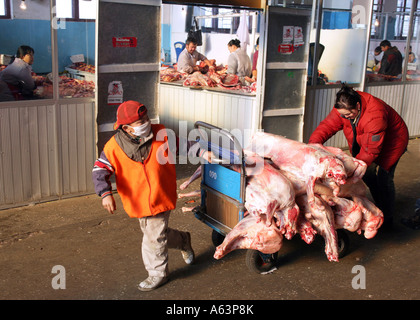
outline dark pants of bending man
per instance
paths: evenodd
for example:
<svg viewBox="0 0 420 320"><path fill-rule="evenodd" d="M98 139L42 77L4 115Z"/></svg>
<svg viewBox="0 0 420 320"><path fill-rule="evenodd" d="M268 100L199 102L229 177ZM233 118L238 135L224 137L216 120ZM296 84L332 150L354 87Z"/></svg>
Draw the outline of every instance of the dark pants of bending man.
<svg viewBox="0 0 420 320"><path fill-rule="evenodd" d="M389 171L385 170L373 162L367 169L365 174L363 180L368 187L377 207L383 212L384 216L384 226L391 225L393 221L393 217L395 206L395 197L394 174L396 167L398 162L393 165Z"/></svg>

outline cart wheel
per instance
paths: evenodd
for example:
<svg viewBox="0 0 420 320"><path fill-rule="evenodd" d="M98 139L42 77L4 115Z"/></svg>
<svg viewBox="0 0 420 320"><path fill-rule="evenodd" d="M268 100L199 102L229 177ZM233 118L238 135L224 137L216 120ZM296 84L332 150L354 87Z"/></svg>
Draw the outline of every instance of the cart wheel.
<svg viewBox="0 0 420 320"><path fill-rule="evenodd" d="M249 270L253 272L258 273L260 274L271 270L275 264L277 257L278 253L277 252L273 254L264 254L256 250L247 250L246 257L246 264Z"/></svg>
<svg viewBox="0 0 420 320"><path fill-rule="evenodd" d="M215 247L221 245L224 240L225 236L221 234L215 230L213 228L212 235L212 242Z"/></svg>
<svg viewBox="0 0 420 320"><path fill-rule="evenodd" d="M348 253L350 242L349 238L346 232L342 229L338 229L337 232L338 244L339 254L339 258L342 258Z"/></svg>

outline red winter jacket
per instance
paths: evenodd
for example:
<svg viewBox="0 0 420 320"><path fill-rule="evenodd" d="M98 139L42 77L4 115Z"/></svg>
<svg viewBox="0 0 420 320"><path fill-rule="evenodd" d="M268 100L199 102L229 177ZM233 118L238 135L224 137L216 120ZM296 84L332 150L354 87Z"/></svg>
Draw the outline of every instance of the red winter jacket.
<svg viewBox="0 0 420 320"><path fill-rule="evenodd" d="M357 91L361 97L361 112L359 121L356 128L357 136L357 141L361 149L356 158L365 162L368 166L374 162L387 171L398 161L407 148L409 136L406 124L396 111L383 101L367 93ZM349 119L342 118L337 110L334 108L329 114L319 125L312 134L308 143L318 143L323 144L330 138L339 131L342 130L347 140L350 150L352 149L353 135L352 127Z"/></svg>

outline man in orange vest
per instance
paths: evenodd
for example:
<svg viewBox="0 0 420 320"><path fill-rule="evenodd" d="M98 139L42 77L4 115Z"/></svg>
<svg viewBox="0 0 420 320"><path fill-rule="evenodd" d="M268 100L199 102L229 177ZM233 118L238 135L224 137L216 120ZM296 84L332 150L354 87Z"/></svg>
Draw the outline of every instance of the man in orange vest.
<svg viewBox="0 0 420 320"><path fill-rule="evenodd" d="M191 238L190 233L168 228L169 212L176 207L177 193L176 175L174 161L162 161L162 156L170 160L172 156L167 146L168 142L165 127L159 124L151 124L146 108L143 104L133 101L126 101L120 105L117 111L117 120L113 128L118 131L106 144L100 156L95 163L92 175L96 193L102 197L102 205L111 214L116 210L116 206L110 181L111 174L115 174L117 189L122 201L124 209L130 217L139 218L141 229L143 233L142 254L144 264L149 276L137 288L142 291L149 291L155 289L168 281L168 248L175 248L181 250L183 258L187 264L192 264L194 260L194 252L191 246ZM163 140L157 137L164 136Z"/></svg>

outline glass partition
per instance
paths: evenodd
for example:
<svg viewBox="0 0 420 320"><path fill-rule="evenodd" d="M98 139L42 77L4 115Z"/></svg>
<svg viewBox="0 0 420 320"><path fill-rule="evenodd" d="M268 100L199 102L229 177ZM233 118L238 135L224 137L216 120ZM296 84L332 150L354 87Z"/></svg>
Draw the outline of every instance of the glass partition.
<svg viewBox="0 0 420 320"><path fill-rule="evenodd" d="M50 8L50 1L24 1L25 6L11 5L11 16L0 19L0 72L0 102L8 101L46 99L54 99L53 80L53 61L58 61L59 89L59 98L67 98L94 97L95 85L95 25L97 0L93 0L88 2L80 0L62 0L56 1L57 5ZM51 39L51 27L57 31L57 39Z"/></svg>
<svg viewBox="0 0 420 320"><path fill-rule="evenodd" d="M44 98L43 93L43 85L52 69L50 14L50 6L43 4L46 2L25 1L28 3L24 6L14 5L11 9L11 14L8 18L0 19L0 86L0 102L23 100L30 100Z"/></svg>
<svg viewBox="0 0 420 320"><path fill-rule="evenodd" d="M418 62L417 58L420 47L418 45L418 18L420 11L418 1L405 0L385 1L374 0L372 22L371 36L369 46L369 53L366 78L368 82L399 82L403 80L418 80ZM412 5L417 3L417 7L413 9L413 18L411 21L411 15ZM406 62L406 56L408 56L408 60Z"/></svg>
<svg viewBox="0 0 420 320"><path fill-rule="evenodd" d="M75 98L94 97L95 87L95 25L97 0L87 2L70 0L62 1L56 1L57 5L57 18L61 20L57 27L57 42L58 60L59 82L59 98Z"/></svg>
<svg viewBox="0 0 420 320"><path fill-rule="evenodd" d="M317 80L313 83L322 85L327 84L334 84L344 82L351 84L356 84L361 83L364 75L364 70L366 51L366 44L368 40L369 15L371 8L371 1L351 0L337 1L332 0L323 2L321 26L319 37L320 50L317 54L319 56ZM315 42L316 38L316 30L312 30L311 43Z"/></svg>
<svg viewBox="0 0 420 320"><path fill-rule="evenodd" d="M419 14L420 16L420 10L418 9L415 14L413 18L413 31L411 39L409 45L406 73L406 80L412 81L413 80L420 80L420 67L419 63L420 47L420 30L419 25L420 19Z"/></svg>

